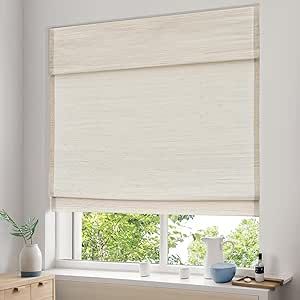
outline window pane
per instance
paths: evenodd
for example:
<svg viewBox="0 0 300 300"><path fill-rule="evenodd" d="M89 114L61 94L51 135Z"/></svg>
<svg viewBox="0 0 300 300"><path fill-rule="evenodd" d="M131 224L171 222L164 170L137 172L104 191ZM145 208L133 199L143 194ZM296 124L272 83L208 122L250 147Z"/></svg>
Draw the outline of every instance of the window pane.
<svg viewBox="0 0 300 300"><path fill-rule="evenodd" d="M159 229L160 220L159 215L131 214L107 213L84 213L82 220L82 259L107 262L140 262L147 259L153 263L159 263Z"/></svg>
<svg viewBox="0 0 300 300"><path fill-rule="evenodd" d="M168 258L169 264L203 265L206 252L206 247L202 241L202 237L213 237L223 235L226 239L234 242L235 246L233 250L230 244L224 244L224 257L225 261L234 262L239 267L251 267L255 260L259 251L259 219L251 217L229 216L210 216L188 215L169 215L168 222L168 235L169 253Z"/></svg>

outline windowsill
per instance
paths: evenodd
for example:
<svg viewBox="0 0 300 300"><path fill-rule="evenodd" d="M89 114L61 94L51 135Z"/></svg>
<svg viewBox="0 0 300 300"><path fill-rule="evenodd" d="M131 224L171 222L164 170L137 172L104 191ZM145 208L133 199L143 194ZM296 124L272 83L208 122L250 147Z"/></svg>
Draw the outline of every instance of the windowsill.
<svg viewBox="0 0 300 300"><path fill-rule="evenodd" d="M138 272L111 271L101 270L90 270L68 269L52 269L47 272L56 275L56 280L67 281L102 283L109 283L130 285L137 286L144 286L166 288L174 288L203 291L208 292L214 292L238 294L253 295L264 296L268 295L271 291L262 289L233 286L231 283L219 284L216 283L212 280L206 279L200 275L193 275L188 279L179 279L178 274L160 273L153 273L148 277L140 277Z"/></svg>

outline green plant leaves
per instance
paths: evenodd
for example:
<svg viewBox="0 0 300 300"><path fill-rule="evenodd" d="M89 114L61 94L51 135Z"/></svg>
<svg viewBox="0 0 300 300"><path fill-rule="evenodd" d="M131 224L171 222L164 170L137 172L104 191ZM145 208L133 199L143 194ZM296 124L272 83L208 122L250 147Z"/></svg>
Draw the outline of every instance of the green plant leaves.
<svg viewBox="0 0 300 300"><path fill-rule="evenodd" d="M25 224L21 226L21 230L26 240L31 240L37 226L39 220L33 217L31 218L28 219L28 220Z"/></svg>
<svg viewBox="0 0 300 300"><path fill-rule="evenodd" d="M39 221L37 218L33 217L28 219L28 220L24 225L20 226L14 221L12 217L9 216L7 212L3 209L0 212L0 220L4 221L10 224L11 226L11 230L10 234L17 237L22 237L26 244L29 240L32 244L32 238L34 234Z"/></svg>

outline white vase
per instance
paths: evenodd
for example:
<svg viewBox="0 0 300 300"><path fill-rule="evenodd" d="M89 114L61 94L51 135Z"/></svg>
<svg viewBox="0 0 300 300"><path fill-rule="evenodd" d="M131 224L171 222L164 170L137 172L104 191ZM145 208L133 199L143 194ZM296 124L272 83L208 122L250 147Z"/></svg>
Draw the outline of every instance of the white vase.
<svg viewBox="0 0 300 300"><path fill-rule="evenodd" d="M24 246L20 253L19 258L20 269L21 273L21 277L36 277L41 275L42 267L42 255L40 250L37 244L29 244Z"/></svg>

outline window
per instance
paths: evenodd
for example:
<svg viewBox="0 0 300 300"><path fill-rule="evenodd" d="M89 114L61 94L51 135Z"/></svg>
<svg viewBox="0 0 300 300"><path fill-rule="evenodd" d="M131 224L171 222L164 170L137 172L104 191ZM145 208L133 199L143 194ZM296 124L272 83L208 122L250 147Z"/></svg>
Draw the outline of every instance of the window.
<svg viewBox="0 0 300 300"><path fill-rule="evenodd" d="M168 265L178 265L182 264L194 266L203 266L206 250L202 238L206 236L213 237L223 235L226 240L231 240L236 246L232 249L231 245L224 245L224 252L225 260L236 263L239 268L251 268L259 250L259 219L254 217L227 216L173 215L139 214L103 213L88 212L81 214L76 219L73 214L71 230L73 241L64 239L72 243L70 253L74 254L63 258L72 258L80 260L121 263L138 263L146 260L164 267ZM77 257L73 256L77 253Z"/></svg>
<svg viewBox="0 0 300 300"><path fill-rule="evenodd" d="M145 260L149 260L153 263L159 263L160 225L160 220L159 215L103 213L84 213L82 219L82 254L81 258L84 260L94 260L106 262L140 262Z"/></svg>
<svg viewBox="0 0 300 300"><path fill-rule="evenodd" d="M169 246L168 259L168 263L173 264L203 265L206 251L206 247L202 241L203 237L214 237L222 235L225 239L233 242L235 246L233 249L231 245L224 245L224 252L225 260L233 262L240 268L250 268L257 257L259 250L259 223L258 218L251 217L231 216L210 216L188 215L170 215L168 219L168 242Z"/></svg>
<svg viewBox="0 0 300 300"><path fill-rule="evenodd" d="M135 262L149 260L163 270L178 268L178 264L202 265L205 253L202 237L208 235L223 235L237 246L232 250L224 246L226 259L237 263L238 267L250 267L258 249L258 222L260 191L259 168L259 42L258 6L236 8L156 17L49 29L49 58L51 139L50 144L49 178L51 206L57 213L57 258L92 263L97 261L110 266L114 263L130 265Z"/></svg>

